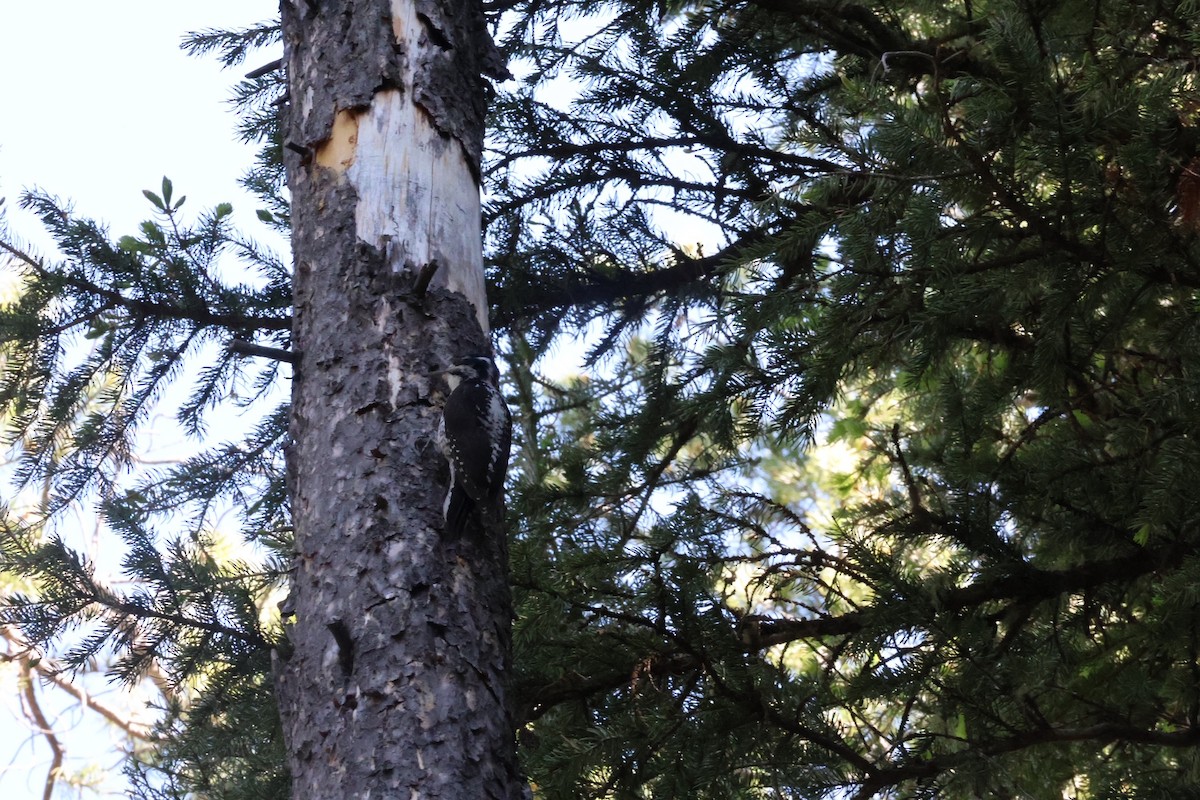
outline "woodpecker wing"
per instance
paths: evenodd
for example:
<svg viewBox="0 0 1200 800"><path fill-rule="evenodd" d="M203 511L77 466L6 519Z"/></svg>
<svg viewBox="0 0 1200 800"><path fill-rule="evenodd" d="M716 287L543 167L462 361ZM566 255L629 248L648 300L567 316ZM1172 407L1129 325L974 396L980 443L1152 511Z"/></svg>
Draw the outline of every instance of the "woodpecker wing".
<svg viewBox="0 0 1200 800"><path fill-rule="evenodd" d="M448 397L443 412L445 441L455 467L456 477L473 501L479 502L497 496L507 464L511 435L508 413L496 389L476 381L463 381Z"/></svg>
<svg viewBox="0 0 1200 800"><path fill-rule="evenodd" d="M489 381L474 376L462 380L449 396L444 406L439 435L451 468L451 483L446 505L447 534L453 538L461 535L469 517L474 516L482 523L486 516L498 513L508 464L511 442L511 417L499 389Z"/></svg>

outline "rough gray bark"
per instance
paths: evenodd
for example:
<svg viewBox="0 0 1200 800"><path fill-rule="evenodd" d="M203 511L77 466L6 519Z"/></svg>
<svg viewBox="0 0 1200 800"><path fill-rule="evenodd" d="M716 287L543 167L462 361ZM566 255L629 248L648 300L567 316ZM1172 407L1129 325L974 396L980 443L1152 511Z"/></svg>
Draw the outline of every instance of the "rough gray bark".
<svg viewBox="0 0 1200 800"><path fill-rule="evenodd" d="M364 152L356 126L369 123L376 134L383 130L373 115L383 101L417 103L417 115L434 135L405 153L449 153L446 163L477 179L484 110L482 70L496 71L497 61L477 3L398 0L286 0L282 5L290 102L285 114L295 265L295 346L300 355L293 391L292 445L289 464L296 551L290 599L289 653L277 655L276 680L296 798L517 798L521 794L504 683L508 662L511 614L503 541L444 543L441 534L446 467L432 440L446 387L428 374L466 353L487 351L478 297L470 299L454 287L482 279L469 274L481 261L444 250L419 220L383 229L376 224L392 199L365 195L387 189L371 166L392 158ZM414 288L422 268L435 258L441 263L434 284L422 293ZM440 209L429 225L452 223L454 210ZM478 225L478 194L463 226ZM482 246L468 235L464 247Z"/></svg>

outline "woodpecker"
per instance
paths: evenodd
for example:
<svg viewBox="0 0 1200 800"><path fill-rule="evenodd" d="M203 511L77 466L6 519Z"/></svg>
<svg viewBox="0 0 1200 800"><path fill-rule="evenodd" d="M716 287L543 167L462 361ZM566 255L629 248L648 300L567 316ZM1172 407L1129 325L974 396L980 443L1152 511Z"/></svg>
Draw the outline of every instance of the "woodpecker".
<svg viewBox="0 0 1200 800"><path fill-rule="evenodd" d="M460 538L473 518L481 531L498 518L510 453L511 437L511 416L499 389L497 368L491 358L476 355L463 358L440 372L460 379L445 401L437 432L437 441L450 466L450 482L444 504L445 537L452 541Z"/></svg>

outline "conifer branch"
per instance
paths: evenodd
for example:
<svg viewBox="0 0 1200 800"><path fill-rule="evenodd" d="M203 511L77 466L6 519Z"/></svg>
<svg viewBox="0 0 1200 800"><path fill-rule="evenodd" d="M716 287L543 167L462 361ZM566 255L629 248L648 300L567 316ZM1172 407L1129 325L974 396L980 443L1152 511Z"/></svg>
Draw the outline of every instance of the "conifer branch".
<svg viewBox="0 0 1200 800"><path fill-rule="evenodd" d="M258 345L244 340L234 339L228 346L229 351L240 355L255 356L266 358L291 364L297 363L299 359L295 352L284 349Z"/></svg>
<svg viewBox="0 0 1200 800"><path fill-rule="evenodd" d="M1109 743L1118 741L1175 748L1200 746L1200 729L1190 727L1175 731L1150 730L1129 724L1105 722L1083 727L1042 727L1018 732L1004 738L980 742L967 742L965 748L957 752L933 757L892 767L868 769L853 797L857 800L869 800L881 791L908 781L932 778L975 761L1055 743L1090 742Z"/></svg>
<svg viewBox="0 0 1200 800"><path fill-rule="evenodd" d="M555 287L544 290L527 299L519 308L519 315L511 312L501 318L506 324L536 317L549 311L565 307L585 308L631 298L647 298L662 294L676 293L685 289L696 292L709 291L703 288L703 281L713 277L737 262L747 251L765 241L769 235L764 229L749 232L711 256L696 258L680 258L670 266L648 271L619 270L609 274L593 274L582 277L571 276Z"/></svg>
<svg viewBox="0 0 1200 800"><path fill-rule="evenodd" d="M615 153L626 153L680 148L709 147L715 152L736 154L776 164L817 170L829 174L838 174L846 171L846 166L836 162L781 150L757 146L740 141L730 136L688 134L670 137L649 137L610 141L564 141L532 146L502 155L489 168L494 171L505 169L521 159L536 157L563 159L585 156L591 158L603 158Z"/></svg>
<svg viewBox="0 0 1200 800"><path fill-rule="evenodd" d="M283 65L283 59L275 59L245 74L246 80L254 80L276 71L280 69Z"/></svg>
<svg viewBox="0 0 1200 800"><path fill-rule="evenodd" d="M935 602L936 607L950 613L976 608L991 601L1010 600L1022 604L1047 600L1054 597L1078 593L1113 581L1128 583L1169 564L1176 563L1194 550L1169 547L1157 551L1143 550L1122 557L1080 564L1074 567L1060 570L1029 569L1022 572L940 591ZM808 619L781 619L751 618L743 637L753 649L764 648L802 639L854 634L869 629L875 606L841 615Z"/></svg>
<svg viewBox="0 0 1200 800"><path fill-rule="evenodd" d="M202 327L210 326L236 330L250 328L265 330L290 330L291 324L290 317L252 317L214 312L209 309L183 308L170 303L126 297L117 291L105 288L72 274L48 270L41 262L0 239L0 248L20 260L43 277L54 280L60 280L79 291L97 296L108 302L108 308L123 308L133 312L137 317L164 320L184 320L191 321Z"/></svg>

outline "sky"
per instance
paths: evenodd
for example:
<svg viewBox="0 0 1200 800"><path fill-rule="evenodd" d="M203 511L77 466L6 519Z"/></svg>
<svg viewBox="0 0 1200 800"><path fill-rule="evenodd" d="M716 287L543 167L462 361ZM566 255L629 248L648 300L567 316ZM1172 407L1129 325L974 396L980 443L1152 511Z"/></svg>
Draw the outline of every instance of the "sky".
<svg viewBox="0 0 1200 800"><path fill-rule="evenodd" d="M234 114L227 101L240 75L279 56L268 52L239 68L225 72L213 57L191 58L178 47L185 32L212 27L236 28L275 17L278 0L210 0L205 3L135 0L98 3L93 0L0 0L0 196L5 197L9 230L44 256L54 255L37 219L14 208L22 190L36 187L73 203L76 213L108 223L114 236L135 232L139 222L152 216L142 189L158 191L164 174L174 182L176 196L187 194L186 210L198 211L224 201L234 204L236 221L253 230L257 201L238 186L238 178L252 162L254 148L236 141ZM13 672L0 669L0 795L9 800L40 798L50 755L41 737L28 729L20 713ZM41 692L67 747L69 771L90 768L114 796L120 796L122 785L110 734L71 707L54 703L52 691ZM115 705L130 700L96 682L91 690L103 692L102 701ZM55 797L80 796L62 784Z"/></svg>
<svg viewBox="0 0 1200 800"><path fill-rule="evenodd" d="M225 72L213 57L191 58L178 47L185 32L211 27L237 27L275 17L278 3L261 0L214 0L204 3L127 0L105 3L71 0L32 2L0 0L0 183L0 194L13 204L21 190L35 186L74 203L77 213L109 221L117 233L129 232L151 212L140 190L158 188L166 174L191 205L209 207L223 201L232 202L242 218L253 219L253 199L238 187L237 178L251 162L253 150L235 139L233 111L227 102L235 80L260 62ZM36 241L39 227L10 211L10 225L19 236ZM279 54L262 54L262 64Z"/></svg>

